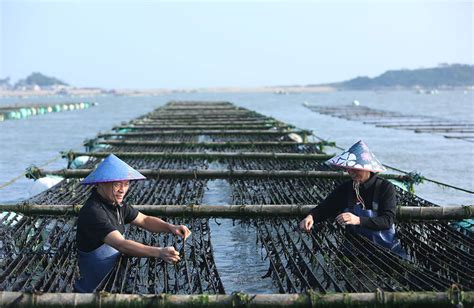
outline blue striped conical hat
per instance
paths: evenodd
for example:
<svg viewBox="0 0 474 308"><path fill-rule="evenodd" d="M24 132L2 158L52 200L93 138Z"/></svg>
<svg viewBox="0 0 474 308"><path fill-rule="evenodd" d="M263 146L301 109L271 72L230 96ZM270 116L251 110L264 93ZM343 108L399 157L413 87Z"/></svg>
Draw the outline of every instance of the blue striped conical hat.
<svg viewBox="0 0 474 308"><path fill-rule="evenodd" d="M129 180L141 180L146 179L143 175L118 158L114 155L110 154L99 164L97 168L88 175L81 183L85 185L101 183L110 182L122 181Z"/></svg>
<svg viewBox="0 0 474 308"><path fill-rule="evenodd" d="M360 140L349 148L349 149L341 154L334 157L326 162L330 164L341 168L348 169L363 170L372 172L376 173L386 171L386 168L382 164L369 149L365 143Z"/></svg>

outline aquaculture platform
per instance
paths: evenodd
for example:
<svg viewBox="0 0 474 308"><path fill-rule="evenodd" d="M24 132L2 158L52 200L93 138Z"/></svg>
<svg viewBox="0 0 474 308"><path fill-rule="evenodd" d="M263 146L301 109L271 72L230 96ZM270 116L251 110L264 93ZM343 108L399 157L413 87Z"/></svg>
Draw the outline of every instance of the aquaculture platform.
<svg viewBox="0 0 474 308"><path fill-rule="evenodd" d="M360 121L366 124L374 125L377 127L406 130L410 130L416 133L427 133L440 135L450 139L458 139L469 142L474 142L474 123L461 123L423 115L410 115L397 112L375 109L369 107L357 105L335 106L319 106L306 104L306 107L312 111L322 114L354 121Z"/></svg>
<svg viewBox="0 0 474 308"><path fill-rule="evenodd" d="M473 233L455 221L472 217L472 207L464 207L455 215L439 207L402 189L397 189L400 220L397 224L397 232L409 259L403 259L366 239L346 232L344 228L332 222L318 223L310 234L298 230L298 222L307 209L320 203L333 188L347 179L347 175L324 164L328 156L323 150L332 144L325 142L307 142L309 132L226 102L171 102L148 114L117 127L86 143L87 152L64 152L70 166L77 166L77 160L86 158L86 162L78 169L50 170L30 169L29 177L36 178L54 174L65 177L59 184L19 205L2 206L5 211L0 215L0 306L16 303L53 305L114 305L118 304L183 306L191 304L198 306L219 305L252 306L385 305L421 305L442 306L462 303L470 305L474 304L474 242ZM72 294L74 281L77 277L75 241L77 205L83 204L90 192L90 187L80 185L80 180L109 153L114 153L129 164L147 175L147 180L132 184L125 201L150 214L156 214L172 223L186 224L193 231L186 243L168 234L155 234L127 225L125 237L149 245L174 246L181 253L181 262L171 265L152 258L122 257L94 294ZM260 247L268 270L263 278L251 267L236 267L235 271L268 280L271 287L263 294L228 293L214 257L215 252L210 223L211 217L232 217L254 235L251 240L240 245ZM207 189L215 179L224 181L229 189L230 206L205 204ZM412 179L408 176L388 173L386 177L409 183ZM238 259L240 254L228 254L227 259Z"/></svg>

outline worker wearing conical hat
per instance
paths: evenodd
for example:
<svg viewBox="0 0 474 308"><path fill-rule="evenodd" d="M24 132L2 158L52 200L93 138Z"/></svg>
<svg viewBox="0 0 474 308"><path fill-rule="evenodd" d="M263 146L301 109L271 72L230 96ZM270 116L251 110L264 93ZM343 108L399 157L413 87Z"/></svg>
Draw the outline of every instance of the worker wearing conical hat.
<svg viewBox="0 0 474 308"><path fill-rule="evenodd" d="M76 292L87 293L93 292L99 284L111 270L118 259L121 253L131 256L143 256L160 258L167 262L176 262L180 260L179 254L174 247L157 247L149 246L124 238L125 224L130 223L152 232L168 232L186 239L191 233L185 225L172 225L156 217L144 215L129 205L122 203L132 181L146 179L143 175L112 154L107 157L100 165L83 180L82 185L96 185L87 201L81 209L78 217L76 238L77 246L77 253L80 276L74 286Z"/></svg>
<svg viewBox="0 0 474 308"><path fill-rule="evenodd" d="M350 174L351 179L337 187L320 205L311 210L309 214L300 222L300 228L305 231L310 231L314 223L323 221L331 217L335 217L336 222L346 227L348 231L359 234L368 238L374 242L387 248L401 256L405 255L395 234L394 222L396 215L396 192L393 184L386 180L379 178L376 174L386 170L380 162L375 157L364 142L360 141L341 154L330 159L327 163L345 170Z"/></svg>

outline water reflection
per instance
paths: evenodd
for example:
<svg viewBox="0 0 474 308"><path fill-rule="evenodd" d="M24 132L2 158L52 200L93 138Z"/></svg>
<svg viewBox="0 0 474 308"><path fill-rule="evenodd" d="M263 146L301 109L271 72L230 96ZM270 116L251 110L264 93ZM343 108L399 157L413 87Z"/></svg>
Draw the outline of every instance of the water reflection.
<svg viewBox="0 0 474 308"><path fill-rule="evenodd" d="M267 273L269 265L267 260L263 260L262 249L256 244L257 238L255 230L252 226L229 219L217 219L209 221L215 262L226 293L229 294L235 291L241 291L249 293L273 293L278 292L273 285L270 278L262 279L261 277ZM232 203L232 189L227 181L218 179L208 181L206 189L203 198L202 204L213 205L227 205ZM210 169L220 168L216 164L211 164ZM247 268L252 270L247 271L243 270Z"/></svg>

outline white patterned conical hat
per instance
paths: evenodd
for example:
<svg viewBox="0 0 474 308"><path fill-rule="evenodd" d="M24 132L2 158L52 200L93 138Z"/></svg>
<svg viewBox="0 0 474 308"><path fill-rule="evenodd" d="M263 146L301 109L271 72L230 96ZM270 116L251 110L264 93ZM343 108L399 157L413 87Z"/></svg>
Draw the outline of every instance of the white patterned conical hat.
<svg viewBox="0 0 474 308"><path fill-rule="evenodd" d="M376 173L386 171L386 168L382 164L369 149L365 143L360 140L349 148L349 149L341 154L334 157L326 162L330 164L341 168L348 169L363 170L372 172Z"/></svg>

